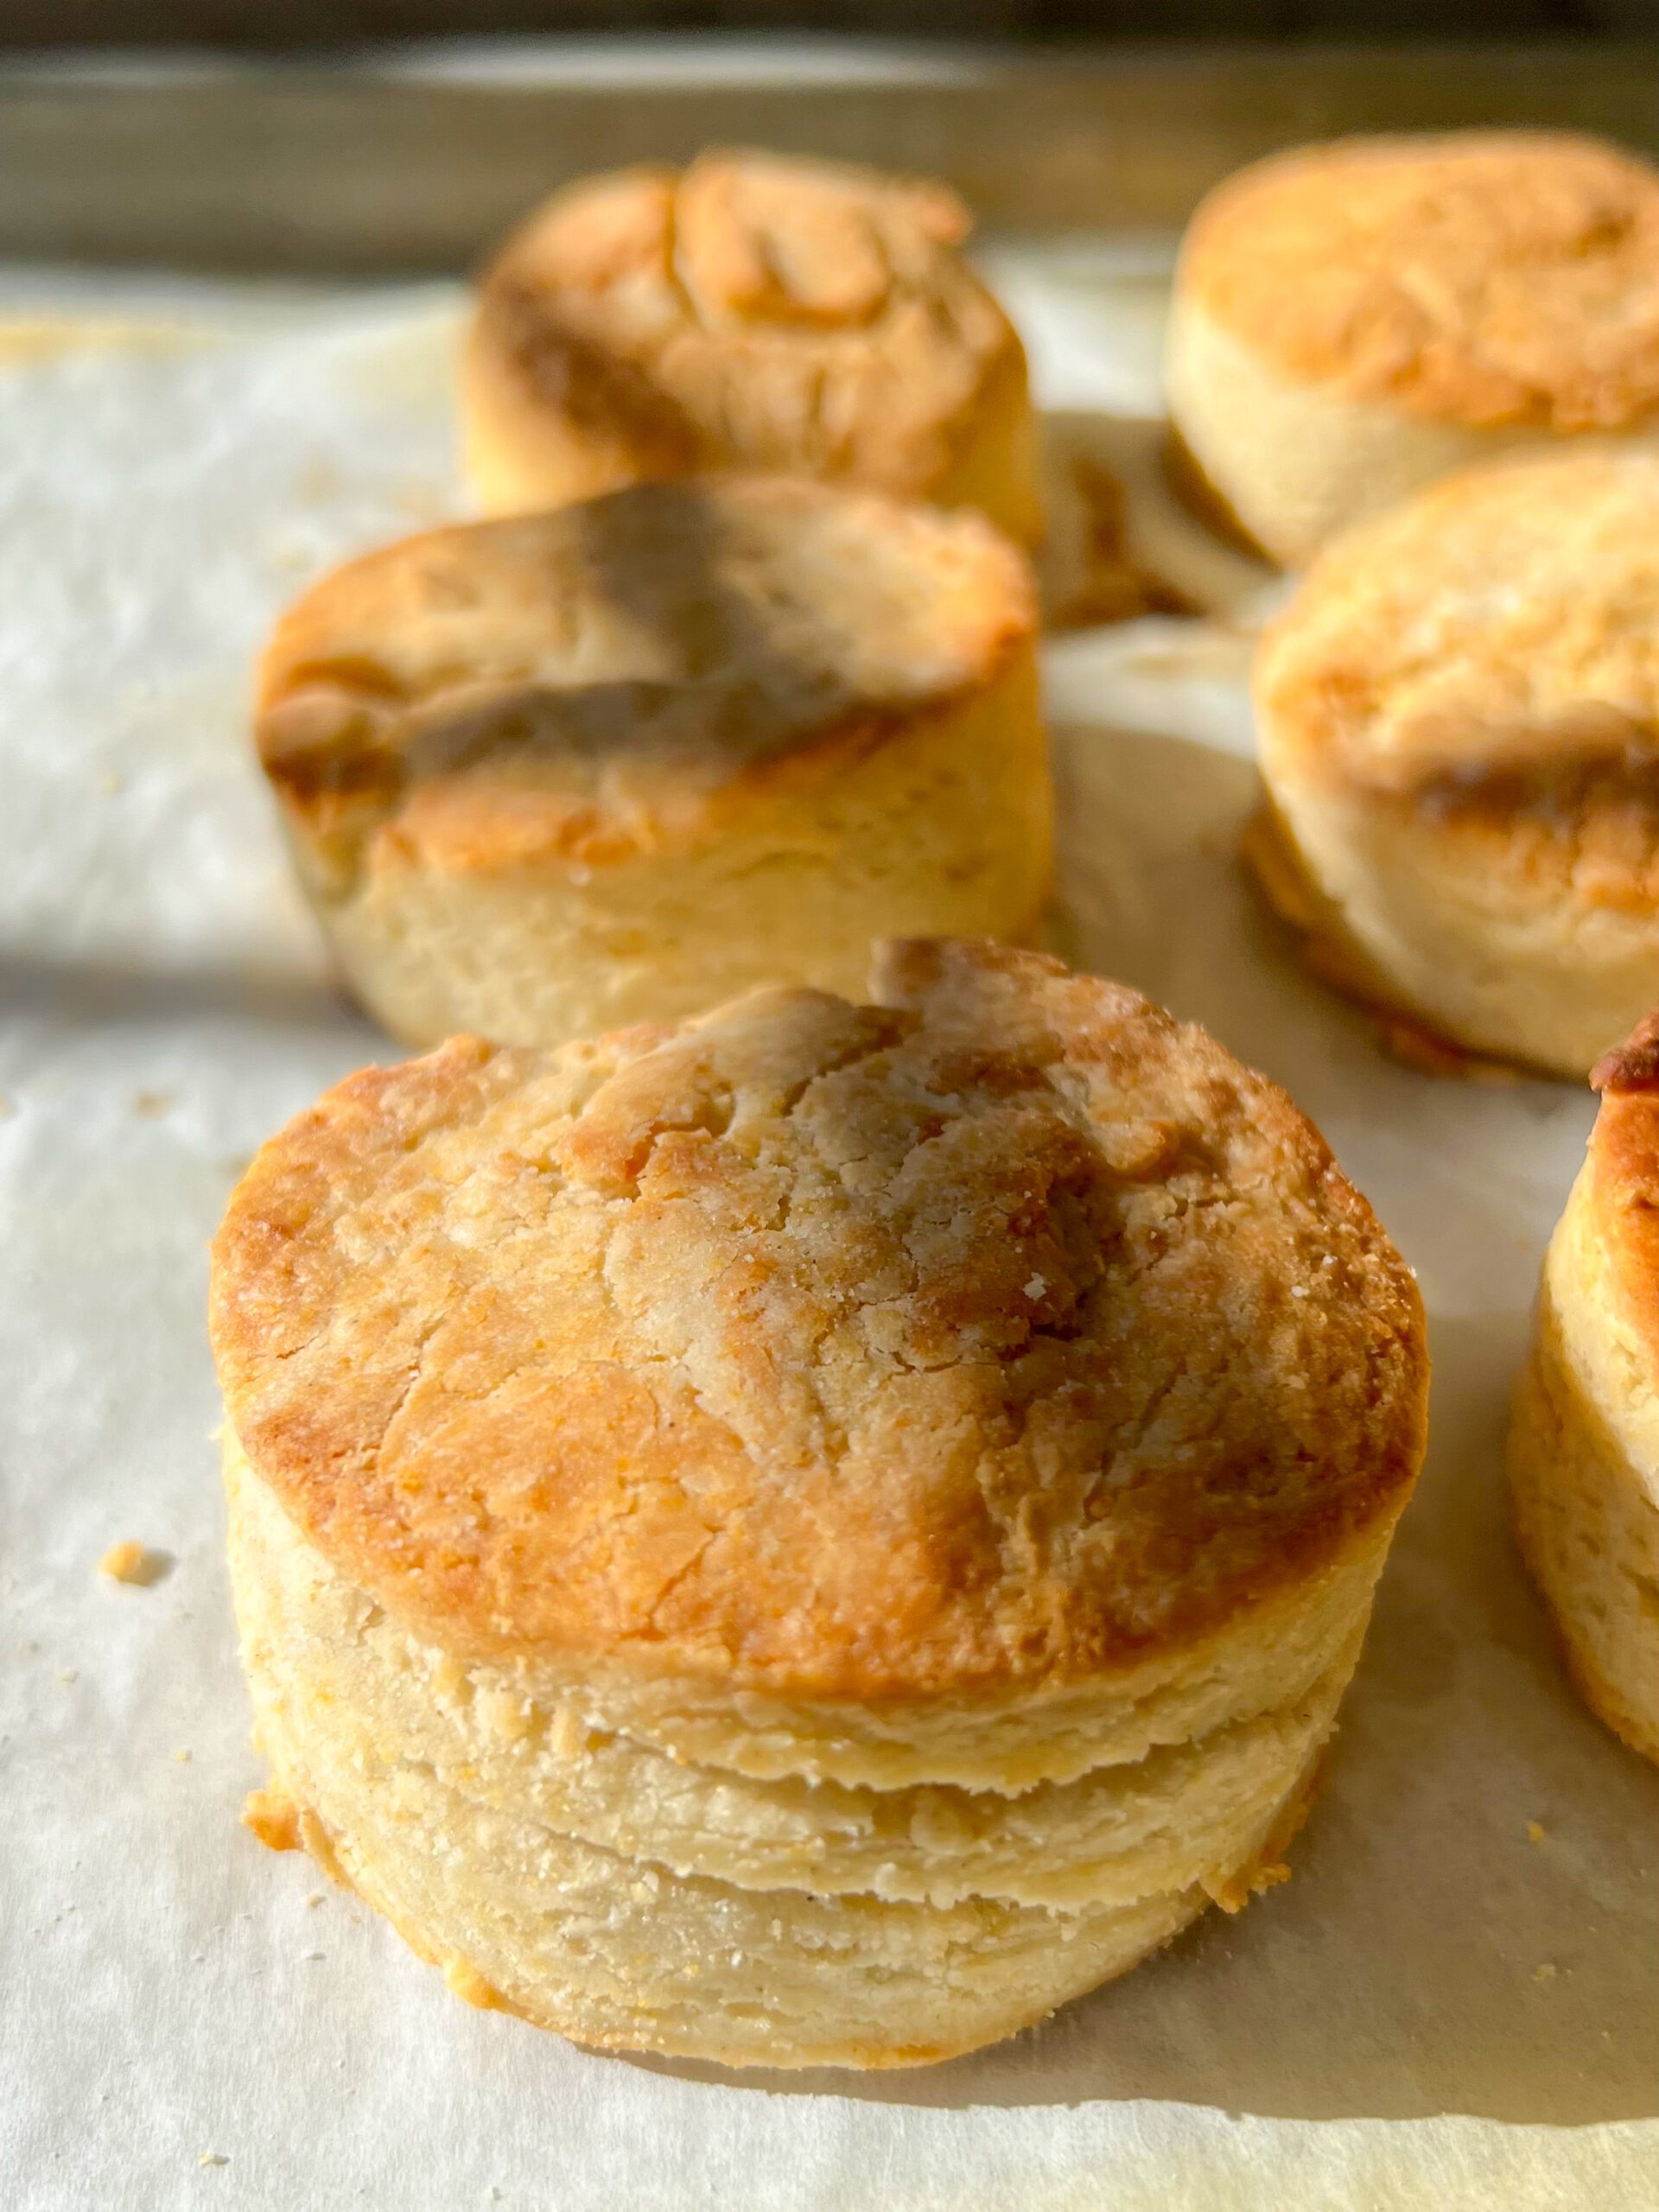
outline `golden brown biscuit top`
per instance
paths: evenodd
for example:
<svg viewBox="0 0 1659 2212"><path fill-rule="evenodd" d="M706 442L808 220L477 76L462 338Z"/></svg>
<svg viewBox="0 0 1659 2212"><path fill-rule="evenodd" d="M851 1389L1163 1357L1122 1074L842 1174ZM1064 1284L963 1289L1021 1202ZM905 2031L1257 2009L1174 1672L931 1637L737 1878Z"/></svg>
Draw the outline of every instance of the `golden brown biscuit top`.
<svg viewBox="0 0 1659 2212"><path fill-rule="evenodd" d="M1443 137L1359 138L1312 147L1249 167L1213 192L1195 214L1183 249L1180 285L1193 302L1290 376L1331 386L1347 397L1389 403L1421 416L1481 426L1534 426L1560 432L1623 429L1659 411L1659 171L1608 144L1566 134L1472 131Z"/></svg>
<svg viewBox="0 0 1659 2212"><path fill-rule="evenodd" d="M518 228L480 279L479 338L512 360L565 412L611 429L620 423L662 474L744 464L856 478L899 491L924 490L949 467L959 430L994 367L1024 367L1020 343L1004 314L956 251L971 227L967 210L948 188L847 166L749 153L708 152L683 172L647 167L588 180L557 194Z"/></svg>
<svg viewBox="0 0 1659 2212"><path fill-rule="evenodd" d="M1258 651L1253 682L1268 763L1321 782L1414 804L1443 823L1492 823L1511 842L1514 864L1555 880L1564 869L1584 897L1650 902L1659 892L1659 452L1590 448L1454 474L1343 537L1320 555Z"/></svg>
<svg viewBox="0 0 1659 2212"><path fill-rule="evenodd" d="M1426 1367L1420 1303L1408 1271L1312 1128L1277 1089L1128 988L1071 973L1046 957L945 940L887 947L871 1007L803 989L763 990L676 1029L641 1028L543 1053L456 1039L422 1060L351 1077L264 1148L234 1195L214 1249L212 1336L230 1419L254 1466L315 1543L350 1574L454 1647L619 1656L645 1669L716 1675L791 1695L868 1696L1081 1679L1204 1633L1256 1598L1318 1569L1410 1485L1421 1452Z"/></svg>
<svg viewBox="0 0 1659 2212"><path fill-rule="evenodd" d="M369 837L385 835L449 867L491 867L555 854L590 864L672 845L704 828L710 806L735 784L830 743L877 744L898 718L961 695L1031 642L1037 622L1031 577L1020 556L978 517L899 506L877 495L779 479L639 486L548 514L442 529L385 548L326 576L283 618L263 658L257 700L258 750L327 888L348 885Z"/></svg>

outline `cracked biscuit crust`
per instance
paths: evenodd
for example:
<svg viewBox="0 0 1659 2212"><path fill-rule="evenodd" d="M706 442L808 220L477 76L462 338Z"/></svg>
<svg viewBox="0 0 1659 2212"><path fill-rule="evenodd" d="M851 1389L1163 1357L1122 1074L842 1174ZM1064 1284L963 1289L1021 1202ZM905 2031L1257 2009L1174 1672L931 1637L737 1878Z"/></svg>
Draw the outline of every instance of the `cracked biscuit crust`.
<svg viewBox="0 0 1659 2212"><path fill-rule="evenodd" d="M956 478L989 420L1026 416L1026 361L1014 327L957 251L971 227L967 209L947 188L849 166L716 150L680 172L650 166L584 181L558 194L524 223L484 272L462 371L463 398L475 427L518 449L517 466L536 473L537 424L558 426L565 471L592 478L588 486L747 467L862 482L906 497L976 499ZM1035 505L1035 485L1007 483L1002 497ZM1001 517L1017 532L1026 516Z"/></svg>
<svg viewBox="0 0 1659 2212"><path fill-rule="evenodd" d="M1626 430L1659 411L1659 171L1606 143L1565 134L1473 131L1444 137L1361 138L1310 148L1254 165L1223 184L1198 211L1184 246L1180 284L1188 299L1287 375L1431 420L1565 433Z"/></svg>
<svg viewBox="0 0 1659 2212"><path fill-rule="evenodd" d="M991 683L1032 648L1038 617L1026 562L977 517L900 507L879 496L781 480L644 485L545 515L446 528L397 543L337 569L298 601L276 627L260 664L257 744L315 893L341 898L378 854L467 873L556 858L590 868L693 847L718 830L742 797L777 791L780 778L817 779Z"/></svg>
<svg viewBox="0 0 1659 2212"><path fill-rule="evenodd" d="M1189 1642L1338 1560L1402 1504L1421 1456L1427 1366L1420 1300L1405 1268L1309 1124L1277 1089L1128 989L979 944L924 941L887 948L872 1007L804 990L764 990L674 1030L639 1029L542 1054L457 1039L421 1061L353 1077L264 1147L234 1196L214 1249L212 1332L230 1419L256 1471L324 1554L392 1608L461 1649L600 1655L785 1694L866 1697L1077 1682Z"/></svg>

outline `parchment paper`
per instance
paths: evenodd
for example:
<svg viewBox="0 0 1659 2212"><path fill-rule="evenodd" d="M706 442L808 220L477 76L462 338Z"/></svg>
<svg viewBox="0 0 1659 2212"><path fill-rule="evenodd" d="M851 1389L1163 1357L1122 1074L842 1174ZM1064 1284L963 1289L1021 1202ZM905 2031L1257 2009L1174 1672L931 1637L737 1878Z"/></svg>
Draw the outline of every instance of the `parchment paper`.
<svg viewBox="0 0 1659 2212"><path fill-rule="evenodd" d="M233 1658L212 1431L218 1408L202 1328L205 1242L247 1154L324 1084L389 1048L339 997L287 874L244 733L248 659L277 606L335 558L457 507L445 397L454 303L447 291L327 297L48 285L4 288L28 330L0 335L0 2202L24 2211L183 2206L445 2212L486 2202L592 2212L788 2208L788 2212L1071 2212L1071 2208L1651 2208L1659 2194L1659 2013L1654 2004L1659 1778L1577 1707L1503 1533L1498 1449L1538 1255L1580 1154L1592 1102L1573 1087L1437 1081L1381 1058L1364 1025L1297 971L1236 876L1231 846L1252 798L1243 627L1153 620L1065 639L1049 652L1070 950L1202 1020L1308 1108L1421 1273L1437 1362L1431 1464L1397 1545L1323 1799L1294 1855L1295 1878L1232 1921L1214 1915L1165 1955L1029 2036L946 2069L887 2076L738 2077L586 2055L506 2018L471 2013L377 1921L297 1856L270 1857L237 1825L242 1792L260 1779ZM1153 418L1163 255L1134 241L999 257L1053 406ZM147 1589L99 1576L105 1548L128 1536L173 1555L172 1573Z"/></svg>

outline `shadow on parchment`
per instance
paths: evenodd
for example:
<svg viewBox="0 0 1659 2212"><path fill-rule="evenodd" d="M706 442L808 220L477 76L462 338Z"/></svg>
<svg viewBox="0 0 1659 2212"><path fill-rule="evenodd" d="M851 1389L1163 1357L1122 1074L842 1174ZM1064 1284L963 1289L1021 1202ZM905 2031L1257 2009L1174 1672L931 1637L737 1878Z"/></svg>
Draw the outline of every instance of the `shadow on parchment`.
<svg viewBox="0 0 1659 2212"><path fill-rule="evenodd" d="M289 1030L325 1031L361 1027L365 1044L385 1041L355 1007L342 986L327 978L272 966L257 968L204 962L143 966L104 957L0 951L0 1014L32 1014L96 1025L162 1023L180 1020L245 1020Z"/></svg>
<svg viewBox="0 0 1659 2212"><path fill-rule="evenodd" d="M1421 1074L1382 1060L1364 1022L1300 974L1241 879L1232 852L1256 786L1249 762L1180 741L1095 729L1059 734L1064 936L1071 957L1128 980L1212 1027L1236 1052L1286 1083L1325 1130L1421 1273L1430 1310L1435 1371L1430 1461L1397 1540L1320 1802L1292 1855L1294 1878L1232 1921L1213 1912L1157 1959L1008 2044L936 2069L888 2074L741 2074L670 2062L632 2061L683 2078L933 2108L1163 2099L1271 2117L1398 2119L1452 2112L1513 2122L1575 2125L1659 2115L1659 2008L1652 1999L1652 1961L1659 1952L1659 1776L1600 1728L1568 1691L1507 1537L1500 1459L1510 1381L1523 1347L1536 1261L1589 1124L1591 1102L1568 1087L1522 1082L1495 1090Z"/></svg>

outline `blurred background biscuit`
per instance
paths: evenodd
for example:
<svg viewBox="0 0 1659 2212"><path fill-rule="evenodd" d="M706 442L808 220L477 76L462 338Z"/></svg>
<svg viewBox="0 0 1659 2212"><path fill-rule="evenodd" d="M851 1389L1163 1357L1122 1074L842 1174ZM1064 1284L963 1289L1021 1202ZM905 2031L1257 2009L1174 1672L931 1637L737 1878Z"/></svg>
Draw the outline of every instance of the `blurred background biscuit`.
<svg viewBox="0 0 1659 2212"><path fill-rule="evenodd" d="M1192 218L1179 265L1167 353L1167 394L1177 431L1210 493L1260 546L1286 567L1302 566L1336 531L1390 505L1436 477L1513 448L1596 436L1651 440L1659 430L1659 171L1596 139L1548 132L1470 131L1440 137L1356 137L1274 157L1243 170L1212 192Z"/></svg>
<svg viewBox="0 0 1659 2212"><path fill-rule="evenodd" d="M1050 888L1051 796L1034 665L1036 602L1025 559L976 515L903 506L870 493L779 479L639 486L551 513L442 530L376 551L323 579L280 622L261 664L257 738L302 876L354 991L395 1035L420 1045L467 1029L510 1043L549 1043L643 1020L671 1020L763 981L797 981L857 993L879 935L946 930L1007 938L1035 931Z"/></svg>
<svg viewBox="0 0 1659 2212"><path fill-rule="evenodd" d="M1303 934L1320 973L1458 1048L1559 1075L1582 1077L1659 995L1659 452L1591 446L1457 474L1337 540L1316 563L1259 649L1252 683L1269 806L1249 846L1269 898Z"/></svg>
<svg viewBox="0 0 1659 2212"><path fill-rule="evenodd" d="M709 152L683 170L644 167L585 181L559 192L514 232L483 274L461 370L461 401L467 468L486 511L518 512L591 496L634 481L730 469L780 472L866 486L902 498L976 507L1017 539L1032 543L1042 532L1037 450L1023 348L1007 315L958 253L972 219L949 188L849 166L753 153Z"/></svg>

